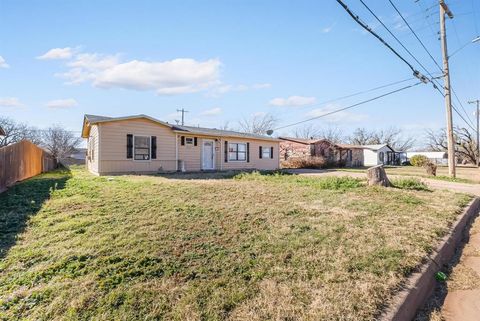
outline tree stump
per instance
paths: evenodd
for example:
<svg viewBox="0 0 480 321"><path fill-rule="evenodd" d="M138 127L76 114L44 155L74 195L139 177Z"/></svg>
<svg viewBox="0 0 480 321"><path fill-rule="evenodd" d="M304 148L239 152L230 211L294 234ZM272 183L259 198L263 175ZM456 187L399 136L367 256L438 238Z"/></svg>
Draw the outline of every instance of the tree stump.
<svg viewBox="0 0 480 321"><path fill-rule="evenodd" d="M429 162L425 164L424 167L425 168L428 175L432 176L436 176L436 172L437 168L436 164L431 163L433 162Z"/></svg>
<svg viewBox="0 0 480 321"><path fill-rule="evenodd" d="M391 185L386 173L383 167L383 165L378 165L368 169L367 172L368 185L370 186L375 185L381 186L388 187Z"/></svg>

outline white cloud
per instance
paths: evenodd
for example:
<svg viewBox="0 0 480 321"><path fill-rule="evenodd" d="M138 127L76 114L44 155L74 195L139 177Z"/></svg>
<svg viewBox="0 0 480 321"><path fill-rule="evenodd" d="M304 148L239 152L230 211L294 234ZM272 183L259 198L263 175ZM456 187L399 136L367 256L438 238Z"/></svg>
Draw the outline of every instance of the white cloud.
<svg viewBox="0 0 480 321"><path fill-rule="evenodd" d="M310 105L316 102L316 98L314 97L295 96L291 96L287 98L275 98L271 100L270 100L269 104L273 106L288 107L297 107L301 106Z"/></svg>
<svg viewBox="0 0 480 321"><path fill-rule="evenodd" d="M152 62L136 60L121 62L119 55L104 55L92 53L75 54L75 58L66 64L70 68L67 72L56 75L67 79L70 84L90 82L96 87L103 88L121 88L133 90L152 90L161 95L169 95L198 92L209 88L219 83L219 76L221 63L217 58L204 61L198 61L188 58L182 58L159 62Z"/></svg>
<svg viewBox="0 0 480 321"><path fill-rule="evenodd" d="M23 104L20 102L18 98L14 97L3 97L5 98L0 98L0 107L23 107Z"/></svg>
<svg viewBox="0 0 480 321"><path fill-rule="evenodd" d="M0 57L0 68L8 68L10 67L9 64L7 64L5 60L1 55Z"/></svg>
<svg viewBox="0 0 480 321"><path fill-rule="evenodd" d="M62 99L52 100L46 103L45 106L49 107L47 108L58 109L64 109L76 106L77 105L78 105L77 101L75 99L69 98L71 99Z"/></svg>
<svg viewBox="0 0 480 321"><path fill-rule="evenodd" d="M335 23L333 23L333 24L322 29L321 30L322 33L330 33L333 29L333 28L335 25Z"/></svg>
<svg viewBox="0 0 480 321"><path fill-rule="evenodd" d="M330 115L326 116L323 118L325 121L335 123L340 122L344 123L348 122L348 123L365 121L369 117L364 114L358 114L347 111L340 111ZM313 109L304 115L307 117L319 117L339 109L341 106L330 104L322 108Z"/></svg>
<svg viewBox="0 0 480 321"><path fill-rule="evenodd" d="M200 113L200 115L205 116L215 116L219 115L223 112L221 108L217 107L215 108L211 108L213 109L206 110Z"/></svg>
<svg viewBox="0 0 480 321"><path fill-rule="evenodd" d="M73 48L68 47L64 47L66 48L55 48L51 49L44 54L35 58L43 60L54 60L69 59L73 56L74 52Z"/></svg>

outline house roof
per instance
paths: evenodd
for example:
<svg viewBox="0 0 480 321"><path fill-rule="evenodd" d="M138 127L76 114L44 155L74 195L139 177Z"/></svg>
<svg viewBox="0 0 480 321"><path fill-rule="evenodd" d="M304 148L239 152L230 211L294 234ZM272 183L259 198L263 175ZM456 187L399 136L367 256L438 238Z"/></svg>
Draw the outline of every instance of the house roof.
<svg viewBox="0 0 480 321"><path fill-rule="evenodd" d="M82 131L82 137L88 137L89 128L91 124L134 119L147 119L157 123L168 127L177 132L195 134L200 135L229 137L246 138L266 140L279 141L277 138L270 137L262 135L226 130L221 130L213 128L208 128L188 126L174 125L143 114L120 117L112 117L93 115L85 114Z"/></svg>
<svg viewBox="0 0 480 321"><path fill-rule="evenodd" d="M337 146L338 146L345 149L364 149L365 147L361 145L345 144L337 144Z"/></svg>
<svg viewBox="0 0 480 321"><path fill-rule="evenodd" d="M376 151L384 147L386 147L390 149L391 151L395 152L394 148L392 148L389 144L383 143L385 144L378 144L364 145L363 144L364 148L369 149L375 151Z"/></svg>
<svg viewBox="0 0 480 321"><path fill-rule="evenodd" d="M281 140L285 140L299 143L308 145L314 143L320 140L318 139L306 139L302 138L288 137L282 136L278 138Z"/></svg>
<svg viewBox="0 0 480 321"><path fill-rule="evenodd" d="M186 132L194 134L212 136L234 137L243 138L250 138L255 139L268 140L279 141L279 139L262 135L241 132L228 130L223 130L212 128L197 127L191 126L187 126L173 125L173 129L180 132Z"/></svg>

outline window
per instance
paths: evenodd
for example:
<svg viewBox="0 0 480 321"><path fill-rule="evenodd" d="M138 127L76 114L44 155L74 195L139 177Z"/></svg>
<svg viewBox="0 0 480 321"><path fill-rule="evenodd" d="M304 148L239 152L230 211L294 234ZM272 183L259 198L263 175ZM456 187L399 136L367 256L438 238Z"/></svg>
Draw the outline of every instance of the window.
<svg viewBox="0 0 480 321"><path fill-rule="evenodd" d="M150 160L150 137L148 136L134 136L134 160Z"/></svg>
<svg viewBox="0 0 480 321"><path fill-rule="evenodd" d="M193 145L194 143L194 138L192 137L186 137L185 139L186 145Z"/></svg>
<svg viewBox="0 0 480 321"><path fill-rule="evenodd" d="M379 159L382 163L384 160L384 152L379 152Z"/></svg>
<svg viewBox="0 0 480 321"><path fill-rule="evenodd" d="M352 150L348 150L347 153L347 159L348 161L352 161Z"/></svg>
<svg viewBox="0 0 480 321"><path fill-rule="evenodd" d="M229 143L228 148L229 160L232 161L246 161L247 148L245 143Z"/></svg>
<svg viewBox="0 0 480 321"><path fill-rule="evenodd" d="M271 148L269 147L262 147L262 158L271 158Z"/></svg>

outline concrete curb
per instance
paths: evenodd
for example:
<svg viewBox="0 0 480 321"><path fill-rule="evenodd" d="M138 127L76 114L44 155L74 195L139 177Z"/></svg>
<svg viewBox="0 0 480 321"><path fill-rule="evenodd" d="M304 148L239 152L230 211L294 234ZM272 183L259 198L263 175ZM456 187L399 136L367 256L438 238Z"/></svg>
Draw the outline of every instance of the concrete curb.
<svg viewBox="0 0 480 321"><path fill-rule="evenodd" d="M435 273L440 270L438 266L442 266L447 263L453 258L456 249L460 244L463 238L467 226L480 210L480 198L477 197L472 200L453 225L450 233L444 237L434 253L426 263L421 267L420 271L415 273L409 277L405 284L404 289L399 292L395 297L389 308L379 317L379 320L385 321L389 320L396 321L409 321L413 319L418 311L433 293L436 284Z"/></svg>

